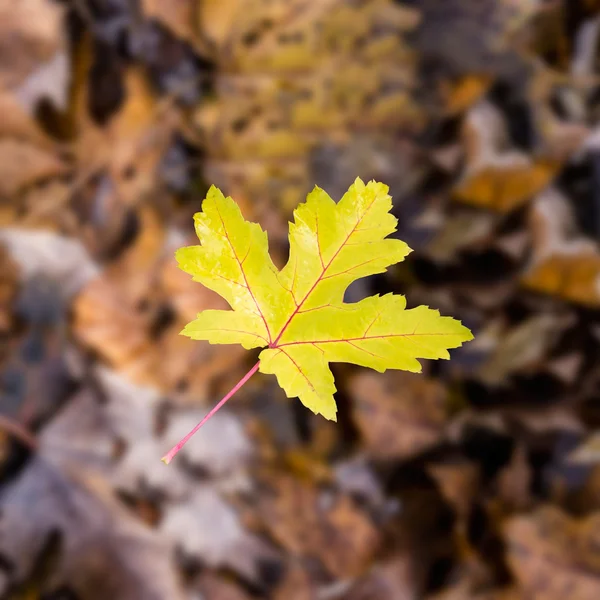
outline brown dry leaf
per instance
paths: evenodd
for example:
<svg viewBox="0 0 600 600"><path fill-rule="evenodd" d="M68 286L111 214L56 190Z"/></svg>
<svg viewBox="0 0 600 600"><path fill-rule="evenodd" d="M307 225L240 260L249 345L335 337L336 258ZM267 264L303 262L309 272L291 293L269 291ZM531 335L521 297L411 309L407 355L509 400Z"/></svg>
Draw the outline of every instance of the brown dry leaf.
<svg viewBox="0 0 600 600"><path fill-rule="evenodd" d="M533 255L532 260L521 281L524 287L540 292L556 296L575 303L594 308L600 306L600 252L596 243L584 237L577 231L572 211L565 198L552 189L537 199L530 214L530 225L533 241Z"/></svg>
<svg viewBox="0 0 600 600"><path fill-rule="evenodd" d="M0 121L0 138L8 137L15 138L21 141L30 143L38 147L52 147L53 143L35 122L31 115L25 111L15 96L8 92L0 90L0 113L4 117Z"/></svg>
<svg viewBox="0 0 600 600"><path fill-rule="evenodd" d="M600 255L597 251L590 252L586 251L578 252L573 245L573 254L569 251L549 255L546 260L532 267L530 271L523 277L522 282L524 287L546 294L559 297L572 302L593 308L600 306Z"/></svg>
<svg viewBox="0 0 600 600"><path fill-rule="evenodd" d="M59 153L49 137L45 135L32 118L34 103L46 91L52 96L50 87L54 85L66 90L66 82L49 82L49 86L39 81L33 86L37 70L54 56L66 52L66 45L63 33L62 22L65 12L64 6L44 0L23 0L15 4L6 1L0 5L0 111L2 115L0 127L0 196L4 196L13 201L16 194L41 181L66 174L69 170L66 160ZM16 213L10 221L16 220Z"/></svg>
<svg viewBox="0 0 600 600"><path fill-rule="evenodd" d="M432 447L443 439L445 426L448 422L448 412L446 391L440 383L417 374L391 372L384 374L362 374L352 378L348 388L352 391L353 407L353 416L361 433L366 451L374 458L382 459L411 457Z"/></svg>
<svg viewBox="0 0 600 600"><path fill-rule="evenodd" d="M166 230L158 214L151 206L142 206L135 212L139 225L139 232L133 244L120 254L118 261L108 265L104 272L103 277L133 306L137 306L152 295L156 287L160 262L165 252Z"/></svg>
<svg viewBox="0 0 600 600"><path fill-rule="evenodd" d="M491 386L506 385L510 375L521 372L538 365L542 362L558 339L560 335L573 321L570 314L541 314L532 317L508 331L503 332L499 339L498 345L478 370L477 375L480 380Z"/></svg>
<svg viewBox="0 0 600 600"><path fill-rule="evenodd" d="M171 399L179 404L202 403L210 399L212 394L216 392L213 384L220 378L232 384L238 375L242 377L245 366L245 354L242 348L232 348L199 344L179 334L189 320L176 320L169 328L163 331L159 339L155 341L156 351L160 359L156 365L156 375L162 390L169 394Z"/></svg>
<svg viewBox="0 0 600 600"><path fill-rule="evenodd" d="M514 517L503 526L509 564L525 596L542 600L562 600L566 598L574 600L594 600L600 597L600 564L598 531L600 533L600 517L597 513L578 521L568 516L555 507L543 506L530 515Z"/></svg>
<svg viewBox="0 0 600 600"><path fill-rule="evenodd" d="M522 409L516 408L503 410L504 414L514 421L519 423L529 431L535 434L541 434L559 431L568 432L577 435L582 435L585 430L579 417L567 406L555 405L545 409L540 407L534 408Z"/></svg>
<svg viewBox="0 0 600 600"><path fill-rule="evenodd" d="M327 516L327 523L322 532L322 546L330 545L329 552L322 556L323 563L330 572L339 577L350 576L362 572L366 567L368 559L372 559L379 545L381 534L365 514L354 503L348 496L340 496L326 512Z"/></svg>
<svg viewBox="0 0 600 600"><path fill-rule="evenodd" d="M492 78L488 75L476 75L466 75L449 85L443 92L446 111L450 117L463 113L482 98L488 91L492 83Z"/></svg>
<svg viewBox="0 0 600 600"><path fill-rule="evenodd" d="M13 484L6 488L2 500L2 518L0 522L0 543L3 553L15 567L11 577L17 582L27 579L34 560L54 531L62 536L59 565L54 570L51 580L54 588L66 583L80 596L91 600L112 598L116 600L172 598L181 599L183 595L170 564L169 550L155 533L145 527L120 506L106 487L104 482L82 473L64 473L38 457Z"/></svg>
<svg viewBox="0 0 600 600"><path fill-rule="evenodd" d="M427 600L532 600L522 592L516 587L512 587L496 589L489 591L479 591L473 588L472 582L460 582L439 593L427 597Z"/></svg>
<svg viewBox="0 0 600 600"><path fill-rule="evenodd" d="M453 508L460 519L464 521L468 518L472 505L473 501L478 490L480 475L477 465L464 461L465 462L434 464L428 467L428 471L436 481L443 496Z"/></svg>
<svg viewBox="0 0 600 600"><path fill-rule="evenodd" d="M71 185L63 179L53 179L24 191L14 205L19 207L19 224L27 228L43 229L72 234L81 230L73 213L65 209L72 195Z"/></svg>
<svg viewBox="0 0 600 600"><path fill-rule="evenodd" d="M18 267L11 258L6 248L0 244L0 334L6 334L11 327L13 315L12 310L13 301L16 295L18 286Z"/></svg>
<svg viewBox="0 0 600 600"><path fill-rule="evenodd" d="M414 567L413 561L409 555L400 555L386 560L378 564L344 596L345 600L416 600L420 597L413 572Z"/></svg>
<svg viewBox="0 0 600 600"><path fill-rule="evenodd" d="M521 33L524 45L527 51L542 57L550 56L555 57L553 66L556 71L566 71L569 66L568 48L570 44L566 25L565 4L559 1L551 1L543 3L530 1L527 4L537 4L535 18Z"/></svg>
<svg viewBox="0 0 600 600"><path fill-rule="evenodd" d="M80 597L92 600L105 598L152 600L163 598L183 599L183 594L171 563L171 549L156 533L145 526L118 502L109 483L113 470L116 438L112 432L102 405L90 390L84 389L45 427L40 437L37 453L16 478L4 487L0 505L0 549L14 567L10 575L14 583L23 582L29 577L37 556L52 536L59 536L57 563L49 575L48 588L55 589L67 584Z"/></svg>
<svg viewBox="0 0 600 600"><path fill-rule="evenodd" d="M157 385L157 375L158 357L148 335L149 324L146 316L138 312L114 287L110 281L101 276L89 283L75 298L72 307L74 319L73 326L75 336L83 345L95 351L111 365L127 374L136 382Z"/></svg>
<svg viewBox="0 0 600 600"><path fill-rule="evenodd" d="M568 160L582 149L587 141L591 139L590 135L591 131L587 126L581 123L564 121L553 115L550 108L538 108L536 111L536 116L545 154L562 163Z"/></svg>
<svg viewBox="0 0 600 600"><path fill-rule="evenodd" d="M198 20L202 35L208 39L218 47L222 45L227 38L231 35L231 30L237 16L246 8L244 0L202 0L198 7Z"/></svg>
<svg viewBox="0 0 600 600"><path fill-rule="evenodd" d="M309 572L295 561L286 568L283 578L275 588L273 596L273 600L316 600L317 594Z"/></svg>
<svg viewBox="0 0 600 600"><path fill-rule="evenodd" d="M128 205L135 205L158 188L157 172L159 164L171 140L178 121L178 115L174 104L168 100L159 102L152 91L146 75L140 67L131 67L125 74L125 101L116 114L102 128L95 124L87 114L86 89L81 90L76 101L80 134L75 144L75 154L82 172L88 176L106 169L114 185L120 201ZM82 58L83 65L79 68L85 72L89 67ZM85 56L85 48L79 53Z"/></svg>
<svg viewBox="0 0 600 600"><path fill-rule="evenodd" d="M584 485L581 489L577 491L574 498L570 499L575 505L578 510L585 514L597 510L600 505L600 464L595 462L591 467Z"/></svg>
<svg viewBox="0 0 600 600"><path fill-rule="evenodd" d="M531 6L537 4L537 0L448 0L442 3L437 0L420 0L418 6L423 12L423 30L418 41L418 46L424 54L435 56L452 74L487 73L510 80L519 76L525 68L523 57L516 52L512 38L516 30L520 29L532 15Z"/></svg>
<svg viewBox="0 0 600 600"><path fill-rule="evenodd" d="M556 160L542 157L537 159L532 159L524 153L509 147L506 126L498 110L487 102L483 101L473 107L469 112L463 128L463 137L467 153L467 163L465 172L453 192L453 197L459 201L503 213L507 213L523 205L545 188L558 171L559 164Z"/></svg>
<svg viewBox="0 0 600 600"><path fill-rule="evenodd" d="M264 525L278 543L294 556L318 558L331 574L340 578L357 576L367 568L380 542L380 534L365 513L346 495L327 496L319 494L317 489L284 473L274 473L269 476L263 476L260 481L265 490L259 499L258 511Z"/></svg>
<svg viewBox="0 0 600 600"><path fill-rule="evenodd" d="M546 367L548 372L568 386L575 383L581 371L581 369L584 359L584 354L579 352L575 352L563 355L549 361Z"/></svg>
<svg viewBox="0 0 600 600"><path fill-rule="evenodd" d="M242 364L243 349L199 344L179 335L185 324L202 310L223 307L223 301L211 291L194 283L187 275L179 270L171 253L167 233L156 212L148 206L139 209L140 232L132 246L123 252L118 261L108 266L101 277L81 292L73 306L74 326L77 337L116 369L131 376L135 382L156 386L174 400L184 403L204 401L211 395L213 382L226 373L235 377ZM173 322L159 331L154 331L154 324L161 315L161 311L172 307L175 313Z"/></svg>
<svg viewBox="0 0 600 600"><path fill-rule="evenodd" d="M527 459L528 458L526 450L523 445L519 445L515 450L509 464L501 470L497 476L495 484L497 492L496 499L502 504L504 509L510 512L525 511L533 505L533 499L531 489L532 485L533 471Z"/></svg>
<svg viewBox="0 0 600 600"><path fill-rule="evenodd" d="M214 575L210 573L205 573L200 577L198 585L202 595L202 600L251 600L251 597L247 594L238 586Z"/></svg>
<svg viewBox="0 0 600 600"><path fill-rule="evenodd" d="M66 44L63 35L62 23L65 13L65 7L57 3L44 0L20 0L16 2L1 2L0 7L0 88L15 88L41 64L48 62L57 52L64 49Z"/></svg>
<svg viewBox="0 0 600 600"><path fill-rule="evenodd" d="M207 0L170 0L168 4L161 0L142 0L141 5L141 12L146 18L155 20L163 25L168 29L177 37L191 44L196 41L197 33L195 28L197 5L202 5Z"/></svg>
<svg viewBox="0 0 600 600"><path fill-rule="evenodd" d="M56 153L28 143L9 138L0 140L0 195L10 197L27 187L46 179L66 174L69 170L67 164Z"/></svg>
<svg viewBox="0 0 600 600"><path fill-rule="evenodd" d="M479 212L475 213L468 210L447 218L439 231L424 249L424 253L436 261L442 263L450 262L456 258L457 253L461 250L472 247L491 238L496 223L493 215Z"/></svg>

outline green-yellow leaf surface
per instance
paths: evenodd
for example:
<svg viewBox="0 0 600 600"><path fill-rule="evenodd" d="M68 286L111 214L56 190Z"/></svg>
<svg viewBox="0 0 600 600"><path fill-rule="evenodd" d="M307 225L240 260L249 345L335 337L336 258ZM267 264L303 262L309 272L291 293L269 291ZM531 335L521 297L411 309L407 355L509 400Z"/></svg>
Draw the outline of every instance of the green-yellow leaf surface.
<svg viewBox="0 0 600 600"><path fill-rule="evenodd" d="M449 359L448 351L473 338L471 332L458 321L425 306L407 309L404 297L396 295L373 296L356 303L343 303L344 292L350 283L365 276L383 272L391 265L403 260L411 250L404 242L386 237L396 230L397 219L389 213L392 205L387 186L373 181L365 184L358 178L337 204L317 186L295 211L289 234L290 252L288 263L279 272L269 256L267 235L257 224L246 221L236 203L213 186L194 218L200 245L182 248L176 254L180 267L200 283L218 293L229 303L231 310L206 310L184 328L183 335L215 344L240 344L247 349L262 347L258 368L262 373L275 375L288 397L296 397L312 411L332 420L336 420L335 385L329 362L355 363L382 372L389 368L421 372L420 359Z"/></svg>

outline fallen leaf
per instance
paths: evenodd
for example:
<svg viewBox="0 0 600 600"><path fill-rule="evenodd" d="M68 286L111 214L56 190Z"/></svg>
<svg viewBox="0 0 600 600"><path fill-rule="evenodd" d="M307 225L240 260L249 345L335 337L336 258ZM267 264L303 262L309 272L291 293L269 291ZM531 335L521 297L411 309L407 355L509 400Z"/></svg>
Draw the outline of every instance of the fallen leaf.
<svg viewBox="0 0 600 600"><path fill-rule="evenodd" d="M152 347L148 333L149 327L148 318L137 310L102 276L90 282L76 297L73 302L74 326L74 333L81 343L97 352L111 365L127 374L135 381L152 385L158 385L157 376L158 357Z"/></svg>
<svg viewBox="0 0 600 600"><path fill-rule="evenodd" d="M563 196L554 190L550 190L536 200L530 218L533 242L533 255L531 261L523 275L521 282L525 288L563 298L569 301L586 306L595 307L600 304L600 254L597 244L577 232L572 211Z"/></svg>
<svg viewBox="0 0 600 600"><path fill-rule="evenodd" d="M19 207L21 216L15 220L22 228L27 228L67 233L71 235L80 233L80 227L72 212L68 210L69 204L72 197L72 187L61 178L48 180L23 191L15 205Z"/></svg>
<svg viewBox="0 0 600 600"><path fill-rule="evenodd" d="M155 375L162 389L169 394L173 403L182 406L207 402L222 389L227 382L232 382L243 375L245 364L244 352L242 348L227 348L216 346L206 346L195 344L189 339L179 335L186 323L184 320L177 320L165 330L155 344L155 351L161 358L155 368Z"/></svg>
<svg viewBox="0 0 600 600"><path fill-rule="evenodd" d="M359 509L347 496L340 495L328 499L324 496L320 496L316 489L285 474L281 473L261 480L261 484L267 488L259 499L258 511L264 525L278 543L294 556L318 558L331 574L337 577L351 577L363 573L380 543L379 534L364 512Z"/></svg>
<svg viewBox="0 0 600 600"><path fill-rule="evenodd" d="M242 469L247 465L253 454L253 450L242 424L237 417L224 411L220 411L205 427L199 443L181 450L189 464L193 467L199 468L215 476L224 475L238 469ZM163 435L163 441L167 444L176 443L203 415L205 411L187 410L171 416L167 429Z"/></svg>
<svg viewBox="0 0 600 600"><path fill-rule="evenodd" d="M28 280L42 275L51 279L59 284L62 296L66 299L70 298L80 290L98 274L98 267L78 240L46 231L29 230L14 227L0 230L0 239L6 246L13 260L19 265L22 280Z"/></svg>
<svg viewBox="0 0 600 600"><path fill-rule="evenodd" d="M70 57L66 47L57 51L52 58L38 66L21 84L15 92L15 96L23 108L33 115L41 100L48 100L57 110L66 111L68 103L71 73Z"/></svg>
<svg viewBox="0 0 600 600"><path fill-rule="evenodd" d="M191 482L179 469L170 470L153 468L154 459L159 460L162 447L156 428L157 415L162 399L159 391L153 388L137 385L122 375L106 367L95 367L94 376L105 400L101 410L90 411L91 418L104 424L118 442L124 444L119 460L110 476L110 481L119 491L126 492L135 496L146 492L157 493L169 500L181 500L189 493ZM86 437L93 446L93 438L87 433Z"/></svg>
<svg viewBox="0 0 600 600"><path fill-rule="evenodd" d="M65 13L65 7L59 4L42 0L22 0L17 3L1 3L0 8L0 38L2 42L0 49L0 88L15 88L41 64L47 62L60 50L66 48L66 37L63 33L62 24Z"/></svg>
<svg viewBox="0 0 600 600"><path fill-rule="evenodd" d="M322 189L316 188L295 212L295 221L290 230L290 259L280 272L276 269L268 252L267 238L258 225L245 221L237 205L212 186L200 212L195 215L196 230L202 245L182 248L176 253L180 267L195 279L225 297L233 311L204 311L182 331L185 336L218 344L240 344L246 349L264 347L248 378L257 370L267 374L274 374L288 397L298 397L305 406L331 420L336 418L333 376L328 366L329 362L350 362L382 371L389 368L420 372L421 366L417 358L449 358L448 348L457 347L473 335L458 322L424 306L407 311L405 297L395 295L372 296L355 303L343 303L343 294L348 284L366 275L384 271L390 264L402 260L410 250L403 241L386 238L395 228L396 220L389 212L391 204L387 186L373 182L366 185L358 178L337 205ZM240 246L238 240L247 240Z"/></svg>
<svg viewBox="0 0 600 600"><path fill-rule="evenodd" d="M600 596L600 560L597 555L599 515L593 514L584 519L578 520L568 516L555 507L543 506L529 515L517 516L509 520L504 527L504 535L507 546L509 564L519 585L527 597L533 597L542 600L551 600L568 597L577 600L592 600Z"/></svg>
<svg viewBox="0 0 600 600"><path fill-rule="evenodd" d="M67 586L80 596L91 600L104 598L131 599L184 598L171 564L170 548L158 535L138 521L118 503L108 483L113 462L113 440L100 404L91 394L83 392L70 401L65 410L48 425L41 436L37 453L14 481L4 487L1 500L0 541L1 552L14 567L10 575L13 584L25 582L30 573L34 562L51 535L59 535L59 559L48 583L53 590L62 585Z"/></svg>
<svg viewBox="0 0 600 600"><path fill-rule="evenodd" d="M51 577L55 586L67 585L83 597L93 599L113 598L126 600L133 597L151 600L168 597L174 599L183 597L170 563L168 549L158 536L139 523L120 506L106 489L90 479L63 473L38 457L13 484L4 490L0 526L0 543L4 554L16 568L11 577L16 582L24 582L36 556L54 530L61 536L61 556L59 565Z"/></svg>
<svg viewBox="0 0 600 600"><path fill-rule="evenodd" d="M121 202L128 206L137 205L158 187L159 165L170 143L178 121L178 114L174 104L168 102L161 104L152 92L149 82L140 68L127 69L125 80L125 100L118 110L103 127L97 125L87 113L87 87L80 92L75 102L79 132L74 148L79 170L86 176L106 170ZM86 71L90 66L83 65L82 70Z"/></svg>
<svg viewBox="0 0 600 600"><path fill-rule="evenodd" d="M470 462L464 461L462 462L433 464L429 466L428 471L436 481L444 498L446 499L455 511L459 519L466 523L473 505L480 483L481 476L478 466Z"/></svg>
<svg viewBox="0 0 600 600"><path fill-rule="evenodd" d="M245 531L236 513L214 489L206 485L195 490L187 500L169 507L160 526L160 532L187 555L200 560L207 565L214 568L228 568L250 581L258 582L260 578L260 561L273 560L278 556L274 550L259 538Z"/></svg>
<svg viewBox="0 0 600 600"><path fill-rule="evenodd" d="M226 40L231 34L238 14L248 8L242 0L227 0L224 2L220 0L204 0L198 7L198 15L197 19L203 35L207 37L212 42L218 46L222 46Z"/></svg>
<svg viewBox="0 0 600 600"><path fill-rule="evenodd" d="M460 582L439 593L433 595L427 596L427 600L528 600L529 597L520 591L518 587L511 587L495 589L490 591L479 591L469 582Z"/></svg>
<svg viewBox="0 0 600 600"><path fill-rule="evenodd" d="M464 174L453 191L453 197L462 202L476 206L483 207L505 214L521 206L533 198L547 186L558 170L558 164L554 160L543 158L533 160L526 154L514 149L507 148L507 135L502 118L490 104L484 101L476 105L469 111L464 125L463 136L467 152L467 162Z"/></svg>
<svg viewBox="0 0 600 600"><path fill-rule="evenodd" d="M462 113L467 110L474 104L479 101L482 97L490 88L492 80L488 74L483 75L467 75L452 83L444 92L446 108L447 113L452 116Z"/></svg>
<svg viewBox="0 0 600 600"><path fill-rule="evenodd" d="M446 394L444 388L434 381L410 374L392 374L384 376L378 375L363 374L353 378L350 385L353 403L353 415L363 439L363 443L370 456L380 459L404 459L425 451L441 441L444 436L444 430L449 418Z"/></svg>
<svg viewBox="0 0 600 600"><path fill-rule="evenodd" d="M343 596L347 600L415 600L420 596L414 576L411 557L407 555L399 555L386 560L376 565L370 573L356 583L348 593Z"/></svg>
<svg viewBox="0 0 600 600"><path fill-rule="evenodd" d="M69 170L68 165L55 153L22 141L9 138L0 139L0 194L10 197L30 186L41 181L66 174Z"/></svg>
<svg viewBox="0 0 600 600"><path fill-rule="evenodd" d="M0 124L0 138L14 138L20 141L29 143L37 147L48 148L52 148L54 144L52 140L46 135L28 112L23 107L14 94L4 91L0 91L0 110L3 118Z"/></svg>
<svg viewBox="0 0 600 600"><path fill-rule="evenodd" d="M300 561L293 561L286 569L282 579L276 587L274 591L274 600L315 600L317 592L310 576L306 569L302 567Z"/></svg>
<svg viewBox="0 0 600 600"><path fill-rule="evenodd" d="M481 381L493 386L506 385L508 376L525 370L541 362L548 354L550 350L557 341L561 331L565 330L573 320L568 315L546 314L541 314L527 320L502 335L500 342L494 351L478 370L477 376Z"/></svg>
<svg viewBox="0 0 600 600"><path fill-rule="evenodd" d="M141 5L141 12L146 18L155 20L162 24L180 39L192 44L196 41L197 34L194 26L196 22L195 13L198 9L196 5L202 6L205 2L198 3L194 0L176 0L170 3L168 7L159 0L142 0Z"/></svg>
<svg viewBox="0 0 600 600"><path fill-rule="evenodd" d="M238 586L212 574L208 573L201 576L198 586L202 594L202 600L251 600L251 597L247 594Z"/></svg>
<svg viewBox="0 0 600 600"><path fill-rule="evenodd" d="M336 464L334 470L334 478L340 490L343 492L367 502L373 507L381 507L384 502L384 494L380 483L375 474L374 470L364 456L358 456Z"/></svg>
<svg viewBox="0 0 600 600"><path fill-rule="evenodd" d="M439 263L448 263L453 261L461 250L469 248L490 238L494 229L495 221L492 215L482 213L462 212L445 220L443 226L423 250L426 255Z"/></svg>
<svg viewBox="0 0 600 600"><path fill-rule="evenodd" d="M521 445L516 448L512 455L510 463L500 471L497 476L495 484L497 491L497 500L504 505L504 509L511 512L524 511L531 507L534 502L532 493L533 477L533 470L528 460L528 455L525 448Z"/></svg>
<svg viewBox="0 0 600 600"><path fill-rule="evenodd" d="M600 432L595 431L580 445L570 454L568 460L571 462L578 464L600 464Z"/></svg>
<svg viewBox="0 0 600 600"><path fill-rule="evenodd" d="M4 246L0 244L0 333L7 333L11 325L13 316L12 311L12 305L17 293L18 283L18 269L15 263Z"/></svg>
<svg viewBox="0 0 600 600"><path fill-rule="evenodd" d="M139 233L132 244L120 254L119 259L106 267L103 276L123 297L125 301L133 306L137 306L150 296L153 289L157 284L157 272L159 268L159 263L163 258L167 233L158 213L150 207L145 206L136 211Z"/></svg>

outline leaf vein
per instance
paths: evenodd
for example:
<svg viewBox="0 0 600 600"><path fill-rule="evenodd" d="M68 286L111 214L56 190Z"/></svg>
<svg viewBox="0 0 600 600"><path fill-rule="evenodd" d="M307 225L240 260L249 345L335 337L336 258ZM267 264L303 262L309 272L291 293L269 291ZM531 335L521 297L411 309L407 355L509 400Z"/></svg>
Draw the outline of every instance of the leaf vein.
<svg viewBox="0 0 600 600"><path fill-rule="evenodd" d="M215 203L215 207L223 228L226 237L233 254L239 266L245 282L246 283L246 287L250 295L265 326L269 341L271 340L271 335L269 327L251 288L250 287L243 265L238 256L235 248L231 240L223 218L221 214L217 203Z"/></svg>
<svg viewBox="0 0 600 600"><path fill-rule="evenodd" d="M281 338L289 324L297 314L300 308L309 297L319 283L325 278L324 274L344 247L350 238L356 230L374 204L375 198L374 198L370 205L358 219L356 224L333 255L329 262L324 268L321 274L317 278L309 290L284 324L277 337L272 344L272 347L277 347L278 342Z"/></svg>

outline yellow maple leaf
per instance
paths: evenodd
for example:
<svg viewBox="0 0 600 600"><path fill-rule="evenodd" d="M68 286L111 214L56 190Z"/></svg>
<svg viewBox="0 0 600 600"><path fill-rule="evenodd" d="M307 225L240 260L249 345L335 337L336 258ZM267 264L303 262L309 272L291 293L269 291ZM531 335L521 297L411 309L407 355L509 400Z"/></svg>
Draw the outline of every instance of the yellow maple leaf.
<svg viewBox="0 0 600 600"><path fill-rule="evenodd" d="M213 186L194 218L200 245L183 248L176 253L180 268L227 300L233 310L205 310L181 332L194 339L220 344L240 344L247 349L264 347L257 363L229 394L163 459L168 463L189 437L257 371L275 376L288 397L296 397L313 412L332 420L336 420L335 385L329 362L349 362L384 372L388 368L421 372L420 358L449 358L448 351L473 338L471 332L458 321L425 306L407 310L405 298L394 294L369 297L357 303L345 303L342 296L350 283L365 276L383 272L391 265L403 260L411 250L403 241L386 238L396 230L397 219L389 212L393 205L386 185L372 181L366 184L357 178L337 205L324 190L316 187L295 211L289 234L290 252L288 263L279 272L269 256L267 235L258 225L245 220L237 204Z"/></svg>

